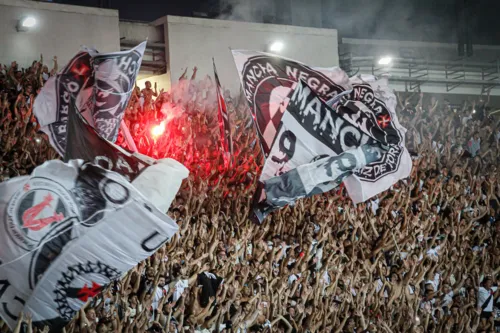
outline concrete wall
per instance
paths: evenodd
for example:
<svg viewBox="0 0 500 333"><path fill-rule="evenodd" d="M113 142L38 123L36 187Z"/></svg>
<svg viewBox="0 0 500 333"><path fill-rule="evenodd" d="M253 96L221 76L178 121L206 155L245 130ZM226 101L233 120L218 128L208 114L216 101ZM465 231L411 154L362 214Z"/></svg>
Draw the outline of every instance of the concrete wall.
<svg viewBox="0 0 500 333"><path fill-rule="evenodd" d="M118 51L120 46L119 24L118 11L105 9L65 5L23 0L0 0L0 64L8 64L15 59L22 68L31 64L33 60L39 59L41 52L44 56L44 61L50 68L52 64L51 58L56 55L61 66L68 62L75 53L79 51L81 44L96 48L101 52L107 52ZM38 24L28 32L17 32L16 27L19 20L27 16L32 16L36 18Z"/></svg>
<svg viewBox="0 0 500 333"><path fill-rule="evenodd" d="M164 43L163 32L162 27L150 24L130 21L119 21L119 27L120 39L131 41L142 41L146 40L150 43Z"/></svg>
<svg viewBox="0 0 500 333"><path fill-rule="evenodd" d="M238 94L240 87L239 78L234 63L230 49L246 49L260 51L267 51L268 45L277 40L282 41L285 45L282 55L314 66L327 67L338 65L338 39L336 30L286 26L282 25L261 24L167 16L156 21L155 24L159 25L163 24L165 29L165 43L167 47L167 53L166 57L168 69L167 75L171 75L172 81L177 81L185 68L189 67L189 76L194 65L198 67L198 77L202 79L206 74L213 76L212 56L215 59L219 76L222 84L233 92Z"/></svg>

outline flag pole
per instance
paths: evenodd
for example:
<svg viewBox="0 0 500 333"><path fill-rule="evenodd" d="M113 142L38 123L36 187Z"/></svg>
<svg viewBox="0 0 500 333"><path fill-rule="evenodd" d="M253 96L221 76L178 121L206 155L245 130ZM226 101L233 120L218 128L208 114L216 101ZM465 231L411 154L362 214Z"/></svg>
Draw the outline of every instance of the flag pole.
<svg viewBox="0 0 500 333"><path fill-rule="evenodd" d="M120 125L121 131L122 129L123 134L128 146L133 152L138 153L138 150L132 137L130 133L129 129L125 123L124 120L122 120Z"/></svg>

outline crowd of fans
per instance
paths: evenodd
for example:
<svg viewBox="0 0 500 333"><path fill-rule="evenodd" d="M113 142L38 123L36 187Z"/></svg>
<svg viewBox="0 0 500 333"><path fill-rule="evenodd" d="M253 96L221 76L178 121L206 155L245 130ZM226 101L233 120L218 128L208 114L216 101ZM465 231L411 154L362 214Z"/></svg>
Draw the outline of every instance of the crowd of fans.
<svg viewBox="0 0 500 333"><path fill-rule="evenodd" d="M413 154L413 169L410 177L363 204L354 206L343 189L299 201L296 205L276 212L260 226L249 221L251 200L262 163L262 159L245 102L225 95L231 119L234 154L231 166L226 165L218 147L220 140L214 82L208 77L197 81L196 68L190 80L184 74L177 86L167 93L147 84L144 90L137 89L128 106L125 119L141 152L156 158L171 157L185 164L192 171L168 213L179 223L180 231L169 243L87 304L64 330L68 333L115 332L371 332L395 333L400 332L500 332L500 300L498 286L500 267L500 187L498 171L500 128L488 115L487 100L465 103L460 110L432 97L399 95L398 117L407 130L407 145ZM29 173L38 164L57 157L44 136L37 134L37 124L31 109L35 93L51 73L40 61L23 70L14 63L0 72L0 87L2 91L0 176L2 180ZM31 319L28 313L20 319L15 333L27 326L31 332ZM157 136L151 135L152 126L164 126L166 132ZM125 144L121 135L117 143Z"/></svg>

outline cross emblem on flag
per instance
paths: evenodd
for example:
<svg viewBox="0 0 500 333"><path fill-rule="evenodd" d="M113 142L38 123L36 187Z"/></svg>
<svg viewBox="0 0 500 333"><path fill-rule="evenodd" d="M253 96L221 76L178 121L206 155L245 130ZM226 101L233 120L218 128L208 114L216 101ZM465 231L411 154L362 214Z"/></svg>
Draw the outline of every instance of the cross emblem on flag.
<svg viewBox="0 0 500 333"><path fill-rule="evenodd" d="M377 123L383 128L385 128L390 124L391 120L389 116L387 115L383 115L378 118Z"/></svg>

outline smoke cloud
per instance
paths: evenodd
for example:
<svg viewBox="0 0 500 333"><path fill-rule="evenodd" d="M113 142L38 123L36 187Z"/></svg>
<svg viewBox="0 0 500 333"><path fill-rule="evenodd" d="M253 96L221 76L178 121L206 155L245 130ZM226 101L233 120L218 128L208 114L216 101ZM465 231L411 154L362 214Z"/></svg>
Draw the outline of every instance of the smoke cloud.
<svg viewBox="0 0 500 333"><path fill-rule="evenodd" d="M290 25L337 29L342 37L373 39L456 42L456 21L455 0L443 0L438 2L433 0L423 0L419 1L405 0L394 1L390 0L351 0L347 2L338 0L271 0L267 1L259 0L223 0L221 5L224 12L218 19L265 23L267 19L273 18L274 22ZM473 13L475 9L471 8L469 12Z"/></svg>

